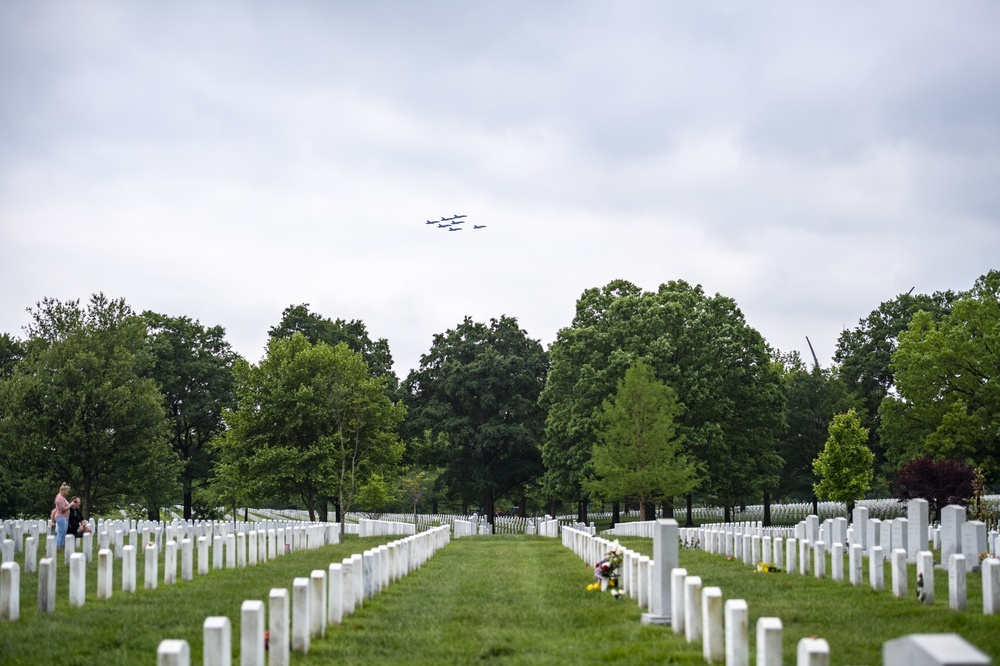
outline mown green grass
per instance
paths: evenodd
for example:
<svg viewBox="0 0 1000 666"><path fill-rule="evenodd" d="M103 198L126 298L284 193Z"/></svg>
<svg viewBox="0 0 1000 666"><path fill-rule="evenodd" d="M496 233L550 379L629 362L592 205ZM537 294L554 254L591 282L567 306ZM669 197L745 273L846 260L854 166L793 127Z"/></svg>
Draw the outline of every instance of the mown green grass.
<svg viewBox="0 0 1000 666"><path fill-rule="evenodd" d="M880 664L882 643L912 633L957 633L994 659L1000 662L1000 616L984 616L982 610L982 581L980 573L969 573L967 577L967 610L960 612L949 609L948 575L946 570L935 570L935 605L926 607L917 600L915 566L908 567L908 597L896 599L891 592L891 569L888 561L884 566L885 590L876 592L869 585L867 558L863 567L863 586L850 586L846 557L844 566L845 582L839 583L829 579L831 568L828 560L826 579L787 573L757 574L741 562L695 550L681 549L679 565L703 579L703 586L720 586L724 599L745 599L749 605L751 650L755 650L754 628L759 617L781 617L784 629L784 663L795 663L795 648L802 637L817 636L829 642L833 664ZM651 539L620 538L622 545L652 556Z"/></svg>
<svg viewBox="0 0 1000 666"><path fill-rule="evenodd" d="M293 664L459 664L482 663L525 664L701 664L701 645L689 645L669 628L641 626L637 604L584 589L593 580L590 568L554 538L509 535L456 539L416 572L395 583L313 643L309 656L293 655ZM266 599L271 587L290 587L293 579L391 538L350 539L345 544L291 554L255 568L217 571L193 581L151 591L142 590L142 559L136 564L140 590L132 596L120 593L120 562L116 562L114 599L99 602L95 597L96 575L93 565L88 572L88 599L84 609L68 609L67 568L60 567L57 613L39 616L36 610L37 576L22 575L21 620L14 624L0 624L0 664L153 664L157 645L164 638L184 638L191 644L193 663L201 663L203 620L210 615L226 615L232 620L234 653L239 651L239 607L245 599ZM719 586L725 598L745 598L750 610L752 652L757 617L780 616L784 625L785 663L795 663L795 646L800 638L815 635L829 641L834 664L879 664L884 641L912 633L957 632L996 660L1000 657L1000 618L982 616L980 574L968 575L968 610L959 613L948 608L947 572L936 572L936 605L927 608L916 601L912 567L909 598L897 600L891 593L793 574L755 574L744 564L694 550L681 550L679 563L706 585ZM650 539L622 538L622 544L652 556Z"/></svg>
<svg viewBox="0 0 1000 666"><path fill-rule="evenodd" d="M328 631L326 640L315 643L309 655L297 663L324 664L459 664L482 663L527 664L646 664L702 664L700 646L690 646L661 627L640 626L641 612L635 603L585 589L593 579L592 570L554 539L513 535L460 538L438 553L422 570L392 586L339 626Z"/></svg>
<svg viewBox="0 0 1000 666"><path fill-rule="evenodd" d="M127 595L121 591L121 560L115 560L113 597L109 600L97 600L96 554L87 571L87 598L83 608L68 608L68 567L60 565L57 574L57 610L51 614L38 614L37 609L37 574L24 574L22 557L15 558L22 567L21 575L20 620L16 623L0 623L0 665L58 664L62 665L155 663L156 650L160 641L167 638L186 639L191 646L193 663L201 663L202 625L206 617L220 615L228 616L233 626L234 646L238 649L240 606L244 600L258 599L266 602L270 589L277 587L291 588L294 577L306 577L314 569L326 569L330 563L389 541L391 537L358 538L349 536L345 543L281 556L264 564L244 569L214 570L189 582L181 581L178 561L178 584L163 586L162 554L160 560L158 589L144 590L144 561L141 555L137 558L137 593Z"/></svg>

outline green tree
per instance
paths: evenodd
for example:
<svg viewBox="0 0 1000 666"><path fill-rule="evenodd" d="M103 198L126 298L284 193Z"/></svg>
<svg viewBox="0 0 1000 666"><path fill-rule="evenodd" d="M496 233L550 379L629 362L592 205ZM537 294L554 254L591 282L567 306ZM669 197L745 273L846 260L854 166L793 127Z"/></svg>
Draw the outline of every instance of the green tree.
<svg viewBox="0 0 1000 666"><path fill-rule="evenodd" d="M1000 271L991 271L978 279L971 292L955 303L950 313L938 320L930 313L920 311L913 318L908 329L900 335L899 347L892 360L898 394L887 396L880 407L882 438L886 445L890 463L897 467L916 457L963 460L982 467L987 476L995 480L1000 474L1000 321Z"/></svg>
<svg viewBox="0 0 1000 666"><path fill-rule="evenodd" d="M229 477L238 481L242 465L254 479L253 485L230 489L230 493L259 498L298 497L314 520L317 498L335 496L346 514L359 490L368 480L377 481L380 475L394 470L404 450L395 430L406 411L402 404L393 404L386 395L384 378L373 378L365 361L345 344L310 343L301 332L289 338L271 338L266 356L257 367L240 360L235 366L237 409L226 413L227 430L217 444L222 452L220 464L230 471Z"/></svg>
<svg viewBox="0 0 1000 666"><path fill-rule="evenodd" d="M287 307L283 312L281 322L269 330L269 338L290 338L295 332L300 332L312 343L324 342L332 347L343 342L353 351L361 355L367 364L372 375L385 378L387 388L393 395L398 386L398 378L392 368L393 362L388 342L385 338L374 340L370 338L365 324L359 320L330 319L309 311L309 303Z"/></svg>
<svg viewBox="0 0 1000 666"><path fill-rule="evenodd" d="M881 403L895 388L895 374L892 364L892 358L899 344L899 337L907 328L914 315L921 311L929 313L934 320L939 320L949 313L953 305L961 295L949 290L930 294L901 294L893 299L882 303L866 317L860 320L856 328L844 330L839 337L834 357L839 375L859 402L858 409L862 422L869 432L869 448L876 454L876 469L888 478L892 475L885 469L886 453L881 437L881 418L879 411Z"/></svg>
<svg viewBox="0 0 1000 666"><path fill-rule="evenodd" d="M598 441L594 446L590 461L591 477L584 480L584 488L607 501L634 500L639 502L640 514L646 519L653 519L653 502L690 492L698 483L697 467L680 452L682 438L678 435L675 421L681 411L674 391L656 379L652 369L638 361L630 367L619 385L613 402L606 401L603 406Z"/></svg>
<svg viewBox="0 0 1000 666"><path fill-rule="evenodd" d="M779 497L795 501L814 501L814 512L818 511L814 487L816 480L813 468L813 462L823 448L827 439L829 426L835 414L844 413L858 402L850 395L846 385L835 371L814 366L811 370L806 367L798 353L794 352L782 358L783 373L782 380L786 402L786 413L787 430L778 443L777 450L784 462L777 492Z"/></svg>
<svg viewBox="0 0 1000 666"><path fill-rule="evenodd" d="M6 333L0 335L0 379L11 374L16 363L23 357L25 352L23 343Z"/></svg>
<svg viewBox="0 0 1000 666"><path fill-rule="evenodd" d="M757 331L748 326L734 301L721 295L707 296L700 287L680 281L662 284L656 292L644 292L627 281L617 280L600 289L588 289L579 299L572 325L559 331L550 351L552 368L540 401L547 411L543 457L546 466L545 487L549 493L562 498L583 500L582 475L597 438L602 403L615 395L617 384L636 360L653 367L656 377L674 390L683 408L678 420L678 431L684 438L686 452L706 466L700 490L726 508L727 518L731 507L777 485L781 461L775 452L775 441L784 429L784 404L779 371L771 361L769 349ZM586 506L580 501L581 520Z"/></svg>
<svg viewBox="0 0 1000 666"><path fill-rule="evenodd" d="M238 357L225 339L225 330L220 326L208 328L186 317L172 317L147 311L142 314L148 328L149 347L155 359L151 373L164 395L165 406L170 424L171 444L182 462L183 512L185 519L191 519L193 494L196 487L206 485L210 479L214 462L208 444L223 428L223 410L234 407L233 366Z"/></svg>
<svg viewBox="0 0 1000 666"><path fill-rule="evenodd" d="M478 500L492 524L496 500L512 492L520 492L542 472L538 446L545 414L537 403L548 368L546 355L540 343L529 338L512 317L503 316L486 324L474 322L468 317L454 329L435 335L430 351L421 358L420 367L408 376L404 386L410 411L407 428L411 436L428 431L446 436L447 447L442 453L444 483L464 500Z"/></svg>
<svg viewBox="0 0 1000 666"><path fill-rule="evenodd" d="M813 463L815 473L819 480L814 486L816 494L820 499L846 503L849 515L856 500L862 498L869 489L873 478L874 455L866 444L868 436L867 429L862 426L857 410L851 409L847 413L835 415L829 427L829 437L823 450Z"/></svg>
<svg viewBox="0 0 1000 666"><path fill-rule="evenodd" d="M147 347L145 324L122 299L111 300L96 293L84 309L75 301L42 300L31 313L25 357L0 384L0 434L20 477L55 489L65 480L81 498L84 515L128 502L144 504L151 515L157 515L159 506L176 499L179 463L168 443L162 395L149 375L153 360Z"/></svg>

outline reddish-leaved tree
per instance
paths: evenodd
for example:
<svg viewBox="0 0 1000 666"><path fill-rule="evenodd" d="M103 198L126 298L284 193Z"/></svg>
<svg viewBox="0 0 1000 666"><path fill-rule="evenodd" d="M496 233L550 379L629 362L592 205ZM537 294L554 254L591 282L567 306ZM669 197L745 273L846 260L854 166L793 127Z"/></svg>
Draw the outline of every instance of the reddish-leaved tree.
<svg viewBox="0 0 1000 666"><path fill-rule="evenodd" d="M974 469L966 463L954 460L937 460L927 457L920 457L912 460L901 468L892 484L892 490L895 496L902 501L915 498L922 498L928 501L930 513L934 520L940 520L940 509L950 504L965 505L973 493Z"/></svg>

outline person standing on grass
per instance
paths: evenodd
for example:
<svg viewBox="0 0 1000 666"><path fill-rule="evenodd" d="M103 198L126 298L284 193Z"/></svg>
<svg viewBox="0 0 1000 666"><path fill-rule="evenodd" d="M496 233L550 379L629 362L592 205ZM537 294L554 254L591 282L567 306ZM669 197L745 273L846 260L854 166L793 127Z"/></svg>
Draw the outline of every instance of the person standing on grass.
<svg viewBox="0 0 1000 666"><path fill-rule="evenodd" d="M67 498L69 494L70 488L66 483L63 483L54 501L55 505L56 541L57 550L65 547L65 538L68 528L70 508L70 503Z"/></svg>

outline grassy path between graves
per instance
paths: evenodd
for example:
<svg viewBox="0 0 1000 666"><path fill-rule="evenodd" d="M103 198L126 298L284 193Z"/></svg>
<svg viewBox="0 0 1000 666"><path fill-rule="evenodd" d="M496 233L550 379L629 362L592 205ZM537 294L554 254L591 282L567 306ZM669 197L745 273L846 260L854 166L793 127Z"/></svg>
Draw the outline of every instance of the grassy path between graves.
<svg viewBox="0 0 1000 666"><path fill-rule="evenodd" d="M338 627L329 629L325 640L313 642L310 655L292 658L295 664L470 664L474 663L533 664L703 664L699 646L693 647L674 637L669 628L641 626L639 606L628 600L615 601L610 595L585 590L593 580L593 572L557 539L514 535L500 535L455 539L418 572L392 585Z"/></svg>
<svg viewBox="0 0 1000 666"><path fill-rule="evenodd" d="M416 572L389 586L320 640L313 639L310 655L292 655L293 664L458 664L481 663L526 664L702 664L701 645L688 645L669 628L640 626L640 610L632 600L615 601L610 595L586 591L592 572L556 539L525 536L497 536L456 539ZM21 621L0 624L0 664L153 664L160 639L184 638L191 644L193 664L201 664L202 624L207 615L227 615L233 623L234 664L239 662L239 605L246 599L265 599L271 587L290 587L292 579L392 538L349 538L345 544L292 554L252 569L215 571L193 581L151 591L141 590L143 571L139 560L139 592L123 596L116 562L114 599L99 602L95 597L96 575L93 565L88 571L86 607L68 609L67 569L60 566L57 612L41 617L36 612L37 576L22 574ZM703 579L703 586L720 586L724 599L744 598L749 605L751 656L754 652L754 627L758 616L778 616L784 623L784 663L794 663L797 640L815 634L831 643L831 664L881 664L881 643L911 633L957 632L1000 663L1000 618L982 615L980 574L968 575L968 610L959 612L948 609L947 572L937 571L934 607L917 603L912 566L908 599L896 599L891 593L793 574L755 574L745 564L698 551L680 550L680 565ZM621 538L622 544L652 556L651 539ZM886 565L887 588L891 579Z"/></svg>

